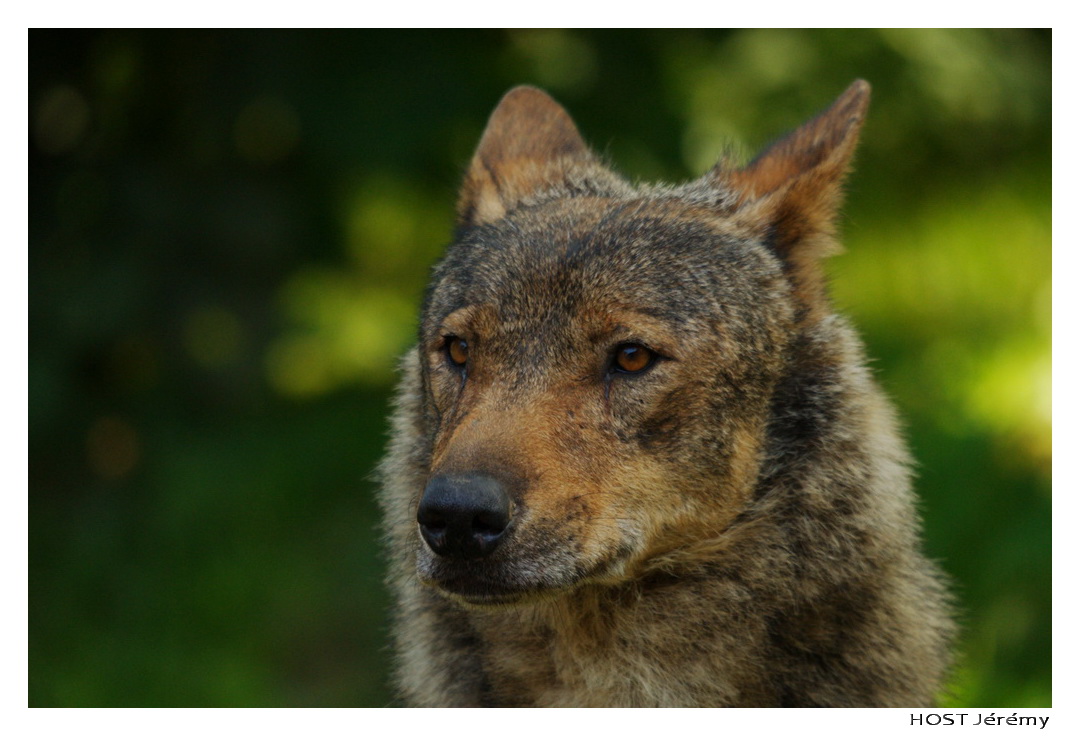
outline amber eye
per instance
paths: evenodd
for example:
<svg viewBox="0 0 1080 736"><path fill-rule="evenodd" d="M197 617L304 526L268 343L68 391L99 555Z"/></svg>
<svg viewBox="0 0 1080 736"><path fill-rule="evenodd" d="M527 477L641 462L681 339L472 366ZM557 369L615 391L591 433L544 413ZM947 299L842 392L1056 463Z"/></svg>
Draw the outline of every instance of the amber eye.
<svg viewBox="0 0 1080 736"><path fill-rule="evenodd" d="M639 344L623 344L616 349L612 369L617 372L633 374L642 372L652 365L656 357L655 353Z"/></svg>
<svg viewBox="0 0 1080 736"><path fill-rule="evenodd" d="M468 345L467 341L456 336L448 336L446 339L446 353L450 360L455 366L462 367L467 363L468 357Z"/></svg>

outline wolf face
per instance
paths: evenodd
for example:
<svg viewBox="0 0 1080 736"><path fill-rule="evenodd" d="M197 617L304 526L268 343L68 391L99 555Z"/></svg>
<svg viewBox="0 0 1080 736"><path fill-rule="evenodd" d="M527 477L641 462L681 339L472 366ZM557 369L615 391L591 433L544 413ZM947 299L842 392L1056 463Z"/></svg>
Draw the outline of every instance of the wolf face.
<svg viewBox="0 0 1080 736"><path fill-rule="evenodd" d="M614 584L640 576L651 561L700 539L716 539L746 511L769 461L767 437L775 412L776 387L791 365L790 341L827 312L818 259L830 250L839 190L867 104L868 85L857 81L830 109L740 169L721 165L700 180L680 187L632 186L603 166L584 144L565 111L542 92L526 87L511 90L493 114L461 190L457 239L436 269L423 308L418 349L422 480L411 497L416 572L422 582L459 601L474 605L505 604L555 596L586 583Z"/></svg>
<svg viewBox="0 0 1080 736"><path fill-rule="evenodd" d="M423 307L417 348L406 355L381 490L394 593L397 690L408 704L435 706L928 706L943 683L954 635L948 585L922 553L906 454L889 404L871 378L856 333L829 306L819 260L835 248L834 223L842 183L868 103L868 85L856 81L830 108L742 167L721 164L697 181L678 186L631 185L596 160L561 107L535 88L513 89L496 108L470 166L458 202L458 236L435 271Z"/></svg>

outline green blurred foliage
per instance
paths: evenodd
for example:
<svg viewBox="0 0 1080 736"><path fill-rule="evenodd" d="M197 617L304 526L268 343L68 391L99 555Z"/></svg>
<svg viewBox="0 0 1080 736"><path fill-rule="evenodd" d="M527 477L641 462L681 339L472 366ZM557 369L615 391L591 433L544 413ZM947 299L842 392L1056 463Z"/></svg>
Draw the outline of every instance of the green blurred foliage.
<svg viewBox="0 0 1080 736"><path fill-rule="evenodd" d="M29 698L37 706L386 705L386 613L370 474L385 441L387 404L396 356L409 344L427 272L449 238L457 182L491 108L505 90L518 82L545 86L569 108L587 138L631 178L677 180L699 175L724 151L751 152L824 106L856 76L872 81L874 100L845 208L847 253L830 261L836 300L863 330L879 377L900 405L917 458L929 548L954 577L964 625L961 660L947 704L976 707L1050 706L1050 290L1051 34L1038 31L546 31L462 32L30 32Z"/></svg>

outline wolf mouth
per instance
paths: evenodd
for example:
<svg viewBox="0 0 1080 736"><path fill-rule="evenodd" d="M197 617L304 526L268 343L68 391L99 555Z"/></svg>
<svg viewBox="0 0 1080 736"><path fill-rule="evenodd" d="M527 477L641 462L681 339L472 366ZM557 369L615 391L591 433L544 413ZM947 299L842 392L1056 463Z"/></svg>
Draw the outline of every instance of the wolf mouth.
<svg viewBox="0 0 1080 736"><path fill-rule="evenodd" d="M558 592L560 588L528 587L509 587L501 583L475 578L458 577L444 580L432 580L424 581L443 595L464 603L480 606L494 606L520 603L524 600Z"/></svg>
<svg viewBox="0 0 1080 736"><path fill-rule="evenodd" d="M421 582L456 600L475 605L503 605L556 596L590 583L602 583L621 578L623 567L632 553L630 547L621 545L613 554L587 567L581 564L567 566L566 560L554 559L545 560L539 555L523 561L496 563L492 561L452 562L436 558L418 562L417 573Z"/></svg>
<svg viewBox="0 0 1080 736"><path fill-rule="evenodd" d="M443 565L436 561L434 565L428 566L421 564L418 571L421 582L452 598L479 605L493 605L519 602L524 599L547 594L554 594L572 587L576 581L537 578L531 579L524 575L511 575L496 567L482 570L478 565Z"/></svg>

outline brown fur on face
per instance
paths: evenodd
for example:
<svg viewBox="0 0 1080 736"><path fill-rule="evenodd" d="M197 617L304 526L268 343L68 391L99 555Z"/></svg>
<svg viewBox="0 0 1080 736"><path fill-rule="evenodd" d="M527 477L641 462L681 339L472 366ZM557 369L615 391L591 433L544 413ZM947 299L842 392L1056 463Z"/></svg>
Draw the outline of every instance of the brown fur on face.
<svg viewBox="0 0 1080 736"><path fill-rule="evenodd" d="M418 348L407 356L382 493L397 608L398 686L408 704L427 705L929 705L946 671L952 627L941 577L921 555L904 451L889 408L865 370L858 340L828 304L818 260L831 250L840 189L867 106L868 84L857 81L831 108L741 169L720 168L682 187L631 186L595 159L564 110L538 89L513 89L494 112L466 177L459 202L459 236L435 271L424 303ZM510 497L511 517L494 552L466 560L435 553L417 531L417 508L429 479L472 475L495 479ZM618 371L614 356L626 345L641 346L656 357L640 373ZM451 340L467 344L467 361L448 355Z"/></svg>

